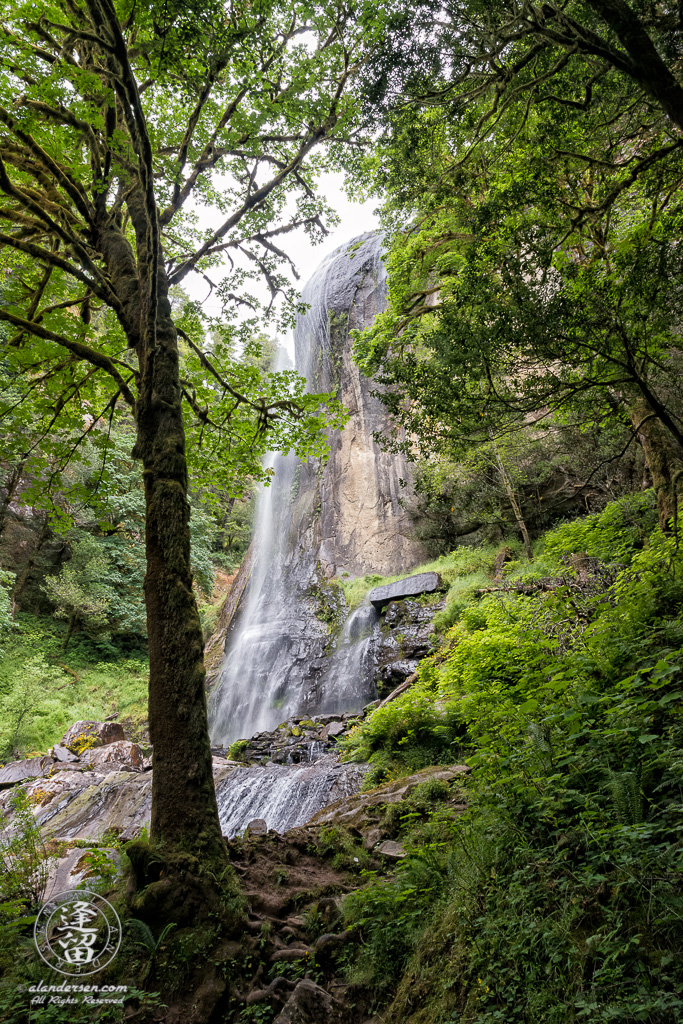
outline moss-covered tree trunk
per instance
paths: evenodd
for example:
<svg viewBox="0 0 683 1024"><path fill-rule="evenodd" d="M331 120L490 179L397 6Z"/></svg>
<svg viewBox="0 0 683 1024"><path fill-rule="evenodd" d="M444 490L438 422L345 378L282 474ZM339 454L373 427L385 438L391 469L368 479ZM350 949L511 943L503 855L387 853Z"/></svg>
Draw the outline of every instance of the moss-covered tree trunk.
<svg viewBox="0 0 683 1024"><path fill-rule="evenodd" d="M145 587L150 667L149 700L150 737L153 747L152 840L174 850L183 850L211 858L226 859L216 803L206 709L202 630L192 586L187 469L176 329L173 324L165 274L160 270L155 338L139 344L141 378L136 413L138 439L135 453L142 458L146 506L146 568Z"/></svg>
<svg viewBox="0 0 683 1024"><path fill-rule="evenodd" d="M659 524L663 530L667 530L673 518L683 490L683 455L645 398L634 401L630 408L631 420L643 450L648 468L657 497Z"/></svg>

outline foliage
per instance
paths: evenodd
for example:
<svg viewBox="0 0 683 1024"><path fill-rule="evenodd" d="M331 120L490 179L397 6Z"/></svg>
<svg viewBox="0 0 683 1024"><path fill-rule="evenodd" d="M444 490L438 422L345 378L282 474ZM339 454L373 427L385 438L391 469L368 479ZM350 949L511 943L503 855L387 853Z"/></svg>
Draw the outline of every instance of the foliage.
<svg viewBox="0 0 683 1024"><path fill-rule="evenodd" d="M331 857L332 867L337 871L343 870L355 872L361 872L367 867L370 858L367 850L361 842L344 827L333 825L320 829L317 838L317 854L322 857Z"/></svg>
<svg viewBox="0 0 683 1024"><path fill-rule="evenodd" d="M32 654L22 662L20 671L10 676L3 673L4 678L0 677L0 759L9 760L27 750L40 748L39 739L45 718L54 710L57 686L63 679L63 673L58 669L49 665L42 654ZM12 656L4 658L6 665Z"/></svg>
<svg viewBox="0 0 683 1024"><path fill-rule="evenodd" d="M406 433L388 430L385 445L460 459L473 449L518 439L527 450L558 449L569 498L572 484L609 487L611 470L639 438L657 492L662 527L673 513L672 480L682 463L680 337L676 291L668 292L668 282L680 274L683 91L677 83L676 111L650 84L660 70L673 88L680 72L669 49L664 57L655 47L668 34L663 13L647 19L628 5L572 3L567 7L457 0L438 10L427 0L400 6L388 30L388 46L371 56L366 70L368 97L384 99L380 149L367 157L360 172L384 200L388 232L389 307L356 342L356 357L366 373L377 373L377 393ZM639 75L620 57L622 45L636 59L633 31L647 47L653 62ZM591 435L599 446L584 463L571 464L574 446ZM601 39L599 50L585 45L584 25L593 41ZM549 27L556 17L564 27L559 34ZM621 33L622 18L634 23ZM525 466L525 486L534 482Z"/></svg>
<svg viewBox="0 0 683 1024"><path fill-rule="evenodd" d="M231 744L228 750L227 755L228 758L236 761L242 760L242 757L249 745L249 740L242 739L238 739Z"/></svg>
<svg viewBox="0 0 683 1024"><path fill-rule="evenodd" d="M140 342L123 307L140 300L150 268L130 220L152 215L135 206L146 156L140 148L144 137L158 162L158 173L144 201L156 210L164 285L180 340L190 471L197 481L214 479L226 493L241 493L246 478L263 476L259 459L266 447L312 454L324 450L322 400L305 395L304 383L291 369L272 370L272 342L259 331L273 311L259 309L258 280L288 301L283 323L290 323L297 295L279 266L288 259L271 237L301 229L316 241L325 234L321 216L335 220L332 210L315 193L315 181L328 157L309 153L321 141L342 132L354 105L342 97L346 80L344 53L354 46L353 29L331 9L285 11L272 2L235 9L229 25L206 3L174 8L163 27L145 11L108 8L108 27L125 51L134 39L122 73L132 90L114 100L110 82L95 55L75 57L83 33L104 31L92 10L55 3L49 40L33 27L31 6L9 5L3 19L5 44L14 53L4 68L0 89L5 97L2 146L4 171L0 186L12 209L6 212L1 254L6 268L3 317L21 342L4 348L2 412L8 459L16 456L29 482L29 498L40 503L62 488L68 466L82 462L81 444L87 439L99 455L104 480L113 476L107 461L111 425L129 420L128 406L144 374L144 359L130 351ZM188 274L210 275L220 311L215 317L178 291ZM185 209L189 197L210 212L217 230L199 228L196 213ZM132 103L137 130L121 111L115 128L111 119L116 102ZM310 49L295 40L300 35L324 39L333 24L337 26L327 44ZM119 294L121 281L133 269L136 280L131 292ZM193 62L177 61L189 38L193 39ZM51 216L57 204L71 227L58 227ZM57 257L44 242L51 234L65 251ZM138 96L139 83L147 78L151 59L158 70ZM35 153L32 160L11 150L16 143ZM120 195L114 182L129 181L129 192ZM344 417L337 405L327 411L336 422ZM42 61L40 40L55 55ZM328 93L329 77L338 79L339 90ZM31 201L24 199L23 187L33 188ZM46 180L52 183L51 199L44 192ZM20 88L22 105L11 106Z"/></svg>
<svg viewBox="0 0 683 1024"><path fill-rule="evenodd" d="M8 918L16 917L17 908L27 911L37 910L44 899L48 875L48 860L40 829L35 821L29 801L22 789L18 787L9 799L13 813L11 837L0 842L0 859L3 869L0 875L0 912L2 923L6 924Z"/></svg>
<svg viewBox="0 0 683 1024"><path fill-rule="evenodd" d="M5 571L0 570L0 644L11 631L13 627L13 621L11 613L11 593L14 582L13 575ZM2 652L2 647L0 647L0 655Z"/></svg>
<svg viewBox="0 0 683 1024"><path fill-rule="evenodd" d="M556 528L545 538L543 548L551 556L580 551L606 562L630 563L635 553L641 549L656 526L656 508L652 490L630 495L610 505L601 513L579 519Z"/></svg>
<svg viewBox="0 0 683 1024"><path fill-rule="evenodd" d="M532 537L549 528L560 519L600 510L610 501L640 485L644 469L642 450L633 444L623 451L629 435L624 427L589 430L585 424L580 428L570 423L546 423L534 431L521 431L496 442L495 448L501 456L524 520ZM483 443L461 454L457 461L445 457L416 459L414 494L401 500L414 521L416 535L433 554L444 554L462 542L476 545L500 542L516 525L514 513L504 487L492 443Z"/></svg>
<svg viewBox="0 0 683 1024"><path fill-rule="evenodd" d="M115 590L106 582L106 574L110 567L110 563L93 538L86 536L73 543L71 560L61 570L58 576L49 577L45 583L45 591L55 605L55 616L69 620L69 629L65 644L65 650L72 629L82 628L86 622L90 632L107 631L109 624L108 612L113 598L117 596Z"/></svg>
<svg viewBox="0 0 683 1024"><path fill-rule="evenodd" d="M117 866L113 861L106 848L93 847L87 850L79 864L86 869L86 875L83 881L79 884L79 888L83 888L92 891L106 893L111 890L119 872Z"/></svg>
<svg viewBox="0 0 683 1024"><path fill-rule="evenodd" d="M62 660L66 627L61 623L19 613L16 627L0 661L0 736L3 759L34 750L44 751L60 739L70 724L78 720L102 720L116 711L131 735L137 735L146 722L148 665L142 651L109 645L103 647L99 639L77 634L69 644L67 666Z"/></svg>
<svg viewBox="0 0 683 1024"><path fill-rule="evenodd" d="M351 749L390 775L404 774L419 756L435 749L442 760L466 759L474 770L467 786L468 812L448 819L448 803L432 812L423 805L418 826L428 826L392 879L374 879L347 900L347 919L361 924L363 941L352 976L371 987L380 1002L396 992L391 1021L552 1022L556 1024L630 1019L672 1024L681 1013L682 974L675 952L681 941L681 805L683 618L681 611L683 557L674 538L653 527L652 497L636 495L606 507L603 513L559 527L544 538L546 569L555 570L523 594L501 584L498 592L471 597L458 622L448 631L437 654L421 664L418 684L391 704L374 712L353 734ZM561 559L577 545L622 562L610 576L578 577ZM387 822L408 848L416 818L408 807L405 819L388 815ZM421 1011L415 1014L414 985L422 985ZM539 585L552 578L551 590Z"/></svg>

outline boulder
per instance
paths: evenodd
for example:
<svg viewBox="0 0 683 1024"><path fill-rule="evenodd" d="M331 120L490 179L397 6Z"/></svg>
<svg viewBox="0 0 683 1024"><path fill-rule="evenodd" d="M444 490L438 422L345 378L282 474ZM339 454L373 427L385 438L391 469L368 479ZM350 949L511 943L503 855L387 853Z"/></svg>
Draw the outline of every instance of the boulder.
<svg viewBox="0 0 683 1024"><path fill-rule="evenodd" d="M398 660L384 666L381 671L380 678L384 683L396 686L415 673L419 664L418 660Z"/></svg>
<svg viewBox="0 0 683 1024"><path fill-rule="evenodd" d="M349 1016L348 1009L321 987L308 979L302 979L297 984L286 1004L275 1020L273 1024L348 1024Z"/></svg>
<svg viewBox="0 0 683 1024"><path fill-rule="evenodd" d="M345 726L343 722L339 721L333 721L324 728L321 738L323 742L340 735L344 732Z"/></svg>
<svg viewBox="0 0 683 1024"><path fill-rule="evenodd" d="M441 578L436 572L429 572L414 575L395 582L372 589L368 596L370 603L379 611L392 601L405 598L418 596L424 593L430 593L439 589L441 585Z"/></svg>
<svg viewBox="0 0 683 1024"><path fill-rule="evenodd" d="M82 753L81 762L88 767L103 765L111 766L118 765L138 771L142 771L145 767L143 754L139 745L127 740L120 740L109 743L105 746L92 749L87 749Z"/></svg>
<svg viewBox="0 0 683 1024"><path fill-rule="evenodd" d="M251 820L246 827L246 832L248 835L255 836L266 835L268 831L267 820L257 818Z"/></svg>
<svg viewBox="0 0 683 1024"><path fill-rule="evenodd" d="M393 860L405 858L407 855L405 850L400 843L390 840L386 840L377 847L377 851L389 859L393 859Z"/></svg>
<svg viewBox="0 0 683 1024"><path fill-rule="evenodd" d="M47 755L11 762L0 769L0 789L12 786L27 779L46 775L55 762L53 758Z"/></svg>
<svg viewBox="0 0 683 1024"><path fill-rule="evenodd" d="M52 755L58 762L78 762L79 760L78 756L71 752L67 747L60 743L57 743L52 749Z"/></svg>
<svg viewBox="0 0 683 1024"><path fill-rule="evenodd" d="M78 721L69 727L59 743L66 747L74 753L80 755L84 749L89 749L105 746L125 739L123 727L116 722Z"/></svg>

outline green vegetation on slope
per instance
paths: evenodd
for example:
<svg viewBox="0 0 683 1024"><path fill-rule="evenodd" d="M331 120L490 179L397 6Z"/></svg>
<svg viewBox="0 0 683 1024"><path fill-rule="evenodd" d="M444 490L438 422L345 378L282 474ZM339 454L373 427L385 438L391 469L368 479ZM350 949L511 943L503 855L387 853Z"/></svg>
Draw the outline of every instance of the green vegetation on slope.
<svg viewBox="0 0 683 1024"><path fill-rule="evenodd" d="M110 642L79 634L73 637L65 655L63 648L68 625L48 618L19 613L13 632L6 635L0 661L0 761L7 761L18 755L42 752L58 741L71 723L83 719L101 720L115 713L133 738L137 738L146 724L148 665L145 649L119 649Z"/></svg>
<svg viewBox="0 0 683 1024"><path fill-rule="evenodd" d="M399 831L411 852L389 880L374 879L345 902L348 922L361 924L363 939L351 974L374 991L379 1005L396 995L384 1018L387 1022L495 1024L636 1021L671 1024L683 1014L683 967L678 955L683 939L683 784L682 780L683 558L677 539L658 530L652 494L637 494L610 505L601 513L561 526L538 541L539 557L533 564L508 562L503 584L482 586L473 565L474 587L458 589L448 601L453 621L434 656L421 664L418 682L406 693L372 715L346 742L347 755L372 762L368 786L428 763L467 762L473 770L468 783L468 812L447 822L441 814L434 834L411 835L413 816L407 813ZM575 570L570 554L590 556Z"/></svg>

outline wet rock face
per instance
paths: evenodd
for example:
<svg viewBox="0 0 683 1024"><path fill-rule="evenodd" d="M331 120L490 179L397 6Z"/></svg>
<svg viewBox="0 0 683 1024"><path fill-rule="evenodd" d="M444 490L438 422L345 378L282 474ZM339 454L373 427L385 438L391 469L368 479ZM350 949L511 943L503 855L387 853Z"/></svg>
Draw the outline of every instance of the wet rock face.
<svg viewBox="0 0 683 1024"><path fill-rule="evenodd" d="M317 715L312 718L304 717L294 717L282 723L274 730L261 732L230 747L212 746L214 760L225 756L228 752L246 765L291 765L312 763L334 752L337 740L342 737L379 703L373 702L357 713L347 712L341 714Z"/></svg>
<svg viewBox="0 0 683 1024"><path fill-rule="evenodd" d="M409 493L404 486L412 477L405 457L381 451L372 436L389 428L387 408L372 394L373 382L363 376L353 362L351 331L367 329L387 304L386 272L382 260L382 237L377 232L360 236L329 254L301 293L311 309L298 318L295 336L297 368L306 375L313 389L336 392L351 414L345 429L332 435L330 457L319 480L319 559L329 576L346 570L353 577L372 572L387 575L407 570L425 557L423 548L414 538L411 520L399 501Z"/></svg>
<svg viewBox="0 0 683 1024"><path fill-rule="evenodd" d="M378 665L377 691L382 700L397 687L410 679L419 667L420 660L429 655L433 650L432 643L434 632L433 619L435 614L443 608L446 602L442 599L426 604L411 600L392 601L385 609L381 622L382 639L377 649Z"/></svg>

